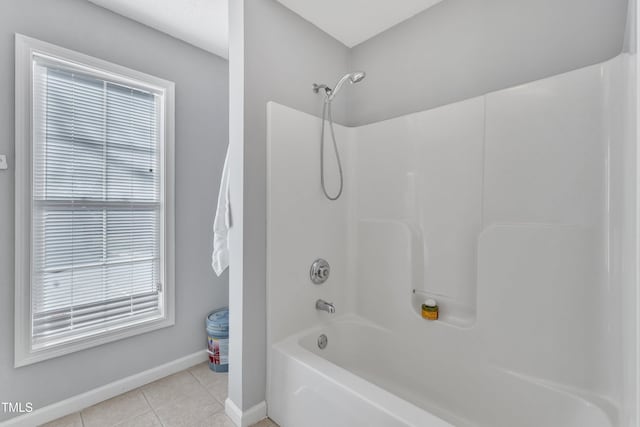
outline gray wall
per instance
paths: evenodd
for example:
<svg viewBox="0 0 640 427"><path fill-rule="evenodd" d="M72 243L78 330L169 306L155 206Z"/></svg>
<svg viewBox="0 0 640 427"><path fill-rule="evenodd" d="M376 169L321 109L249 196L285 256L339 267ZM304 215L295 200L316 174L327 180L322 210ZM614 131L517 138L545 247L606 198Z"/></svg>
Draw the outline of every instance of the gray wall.
<svg viewBox="0 0 640 427"><path fill-rule="evenodd" d="M333 85L338 77L347 71L349 49L311 24L273 0L245 0L244 5L244 175L243 260L244 266L242 280L230 286L243 286L243 346L242 350L243 388L241 402L234 402L245 410L265 399L266 368L265 355L266 345L266 283L266 102L275 101L312 114L321 114L322 98L311 91L312 82L323 82ZM346 115L344 98L335 104L335 119L344 123ZM299 143L317 144L317 139ZM233 69L233 52L229 52Z"/></svg>
<svg viewBox="0 0 640 427"><path fill-rule="evenodd" d="M190 354L205 348L204 318L209 310L226 305L228 296L227 276L217 279L210 268L213 216L228 134L228 64L225 60L98 7L84 0L1 0L0 5L0 153L8 154L10 170L0 172L0 357L0 401L31 401L38 408ZM176 326L17 369L13 369L14 231L14 32L20 33L173 81L176 86ZM0 412L0 421L9 416Z"/></svg>
<svg viewBox="0 0 640 427"><path fill-rule="evenodd" d="M620 53L623 45L626 18L627 0L446 0L437 5L353 48L351 59L352 68L365 70L368 76L358 89L350 92L349 125L362 125L466 99L500 89L550 76L606 60Z"/></svg>

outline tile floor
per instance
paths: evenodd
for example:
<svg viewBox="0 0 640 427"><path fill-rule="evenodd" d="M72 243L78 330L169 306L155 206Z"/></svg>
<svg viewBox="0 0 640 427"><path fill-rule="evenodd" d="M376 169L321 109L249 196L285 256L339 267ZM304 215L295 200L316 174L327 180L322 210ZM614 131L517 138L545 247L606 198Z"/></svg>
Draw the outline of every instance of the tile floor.
<svg viewBox="0 0 640 427"><path fill-rule="evenodd" d="M180 427L235 427L224 411L224 401L227 396L227 374L211 372L206 362L186 370L164 378L90 407L44 425L48 427ZM254 427L278 427L271 421L266 419L258 423Z"/></svg>

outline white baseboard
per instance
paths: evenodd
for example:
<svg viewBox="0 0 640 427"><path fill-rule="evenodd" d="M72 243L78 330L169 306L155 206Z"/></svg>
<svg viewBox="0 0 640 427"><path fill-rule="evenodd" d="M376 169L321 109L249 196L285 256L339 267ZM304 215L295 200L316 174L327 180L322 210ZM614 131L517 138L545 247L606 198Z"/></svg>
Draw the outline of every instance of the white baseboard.
<svg viewBox="0 0 640 427"><path fill-rule="evenodd" d="M227 398L225 401L225 411L227 415L237 427L249 427L267 417L267 409L266 402L263 401L243 412L241 409L236 406L234 402Z"/></svg>
<svg viewBox="0 0 640 427"><path fill-rule="evenodd" d="M32 412L8 420L0 424L4 427L12 426L25 427L31 427L43 424L73 413L144 385L159 379L186 369L203 362L208 359L206 351L203 350L145 371L130 376L53 404L37 409Z"/></svg>

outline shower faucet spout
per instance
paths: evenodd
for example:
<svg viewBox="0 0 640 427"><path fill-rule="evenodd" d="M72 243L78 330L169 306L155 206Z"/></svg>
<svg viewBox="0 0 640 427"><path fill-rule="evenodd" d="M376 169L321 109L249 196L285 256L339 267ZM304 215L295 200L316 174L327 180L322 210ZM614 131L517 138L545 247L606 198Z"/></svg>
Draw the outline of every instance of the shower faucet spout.
<svg viewBox="0 0 640 427"><path fill-rule="evenodd" d="M316 302L316 309L321 311L325 311L328 313L335 313L335 308L334 304L325 301L319 298Z"/></svg>

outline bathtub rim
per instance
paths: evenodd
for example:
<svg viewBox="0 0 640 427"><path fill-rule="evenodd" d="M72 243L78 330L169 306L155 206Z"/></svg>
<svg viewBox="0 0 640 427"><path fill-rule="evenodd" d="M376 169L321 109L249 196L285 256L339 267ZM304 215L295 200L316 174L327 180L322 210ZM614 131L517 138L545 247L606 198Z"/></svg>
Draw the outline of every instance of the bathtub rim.
<svg viewBox="0 0 640 427"><path fill-rule="evenodd" d="M337 387L355 395L370 404L375 406L388 415L411 426L423 425L428 421L435 423L433 427L456 427L456 425L405 399L317 354L303 346L302 340L323 332L329 327L342 324L357 325L377 330L383 333L393 334L393 331L354 313L347 313L332 317L309 328L294 333L272 345L268 352L269 371L271 375L272 352L276 351L292 357L297 362ZM592 408L602 414L610 423L610 427L617 426L620 421L621 408L606 398L595 394L515 371L488 362L485 367L535 385L575 400L586 407ZM448 408L439 406L442 412L451 416L452 420L459 419L473 424L473 420L469 420L458 416ZM269 381L267 385L267 405L271 399L273 380L269 374ZM425 416L432 417L426 421Z"/></svg>
<svg viewBox="0 0 640 427"><path fill-rule="evenodd" d="M315 325L309 328L291 335L276 343L269 349L270 363L273 359L271 352L277 351L292 357L294 361L346 392L354 395L393 418L410 426L428 425L434 427L456 427L455 425L420 407L394 394L358 375L310 351L301 345L300 340L314 333L318 333L331 324L342 323L353 323L383 331L387 330L354 314L345 314L337 316L329 322ZM271 400L273 381L270 375L267 391L267 401L268 407Z"/></svg>

